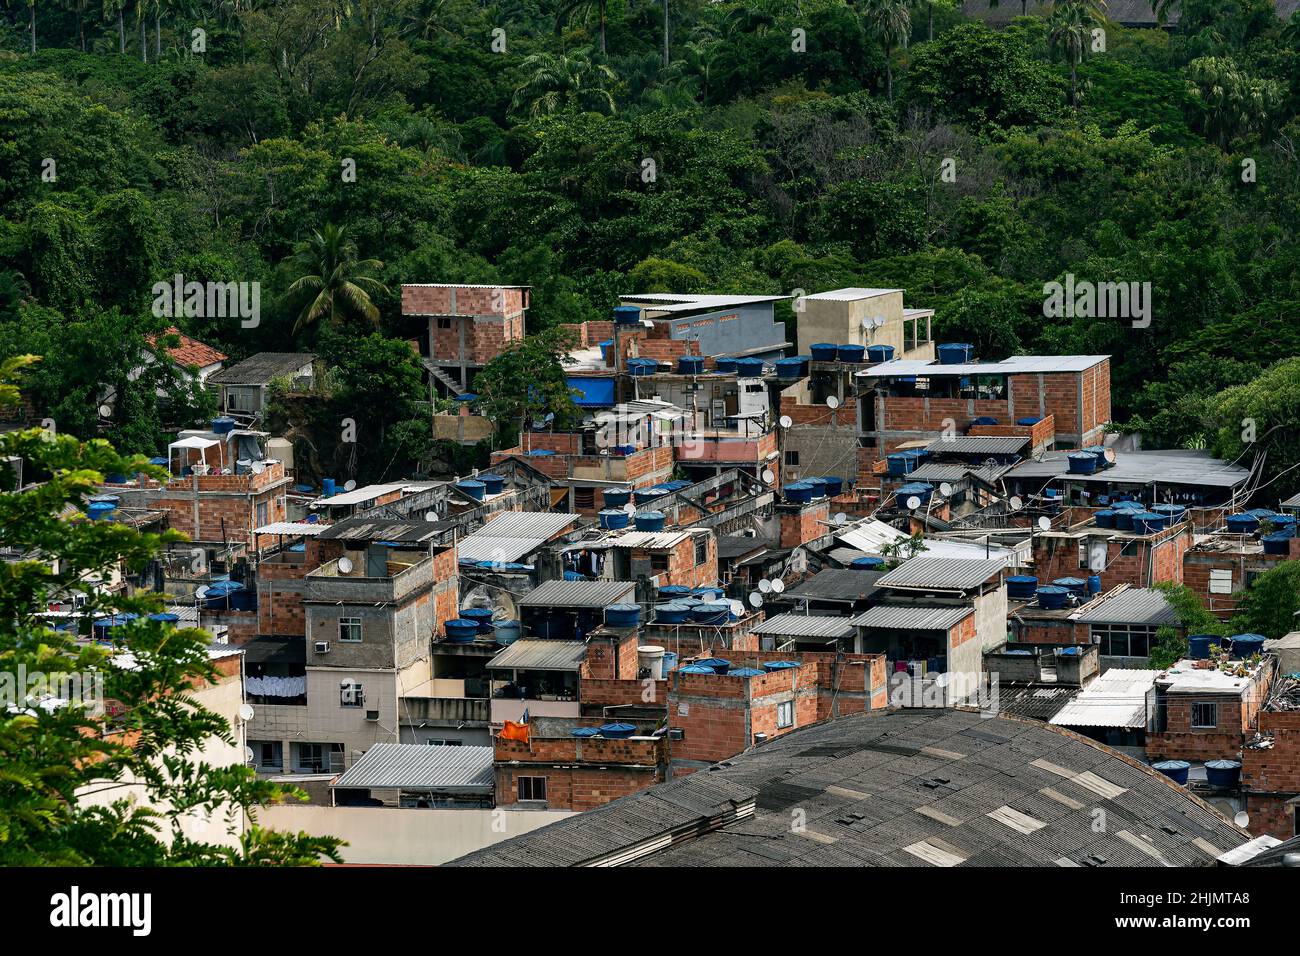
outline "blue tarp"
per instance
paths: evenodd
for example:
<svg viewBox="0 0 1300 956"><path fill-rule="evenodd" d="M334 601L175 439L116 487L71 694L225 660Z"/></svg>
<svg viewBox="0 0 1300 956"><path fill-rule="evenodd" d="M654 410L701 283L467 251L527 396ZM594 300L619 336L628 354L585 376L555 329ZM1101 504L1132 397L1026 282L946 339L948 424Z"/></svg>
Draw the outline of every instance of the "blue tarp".
<svg viewBox="0 0 1300 956"><path fill-rule="evenodd" d="M610 377L595 377L591 378L575 377L566 378L567 384L572 391L575 404L581 407L611 407L615 404L614 393L614 379Z"/></svg>

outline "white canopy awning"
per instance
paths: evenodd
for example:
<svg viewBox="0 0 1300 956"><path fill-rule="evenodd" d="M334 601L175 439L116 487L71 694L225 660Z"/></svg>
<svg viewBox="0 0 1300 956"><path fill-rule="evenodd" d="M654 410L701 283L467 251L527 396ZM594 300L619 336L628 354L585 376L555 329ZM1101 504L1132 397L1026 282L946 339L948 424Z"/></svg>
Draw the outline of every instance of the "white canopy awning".
<svg viewBox="0 0 1300 956"><path fill-rule="evenodd" d="M201 450L221 444L217 440L206 439L196 436L191 436L168 444L169 450L174 448L195 449Z"/></svg>

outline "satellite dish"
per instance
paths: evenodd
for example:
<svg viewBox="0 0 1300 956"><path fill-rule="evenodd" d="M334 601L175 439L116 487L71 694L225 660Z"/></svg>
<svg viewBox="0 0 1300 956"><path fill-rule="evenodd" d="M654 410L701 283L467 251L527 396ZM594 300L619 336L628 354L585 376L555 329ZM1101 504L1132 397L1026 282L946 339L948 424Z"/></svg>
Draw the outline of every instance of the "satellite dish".
<svg viewBox="0 0 1300 956"><path fill-rule="evenodd" d="M732 612L735 616L740 617L744 615L745 611L744 605L741 601L732 599L729 603Z"/></svg>
<svg viewBox="0 0 1300 956"><path fill-rule="evenodd" d="M834 515L833 519L832 519L835 525L842 525L846 523L848 519L847 513L839 512Z"/></svg>
<svg viewBox="0 0 1300 956"><path fill-rule="evenodd" d="M344 485L344 490L349 492L353 490L357 487L356 480L351 480L346 481Z"/></svg>
<svg viewBox="0 0 1300 956"><path fill-rule="evenodd" d="M354 565L352 560L345 556L338 559L338 567L341 573L347 574L352 572Z"/></svg>
<svg viewBox="0 0 1300 956"><path fill-rule="evenodd" d="M782 415L779 420L779 423L782 428L788 428L792 426L793 422L792 418L787 415Z"/></svg>
<svg viewBox="0 0 1300 956"><path fill-rule="evenodd" d="M209 590L208 586L204 585L197 588L195 593L195 597L197 600L201 600L205 599Z"/></svg>
<svg viewBox="0 0 1300 956"><path fill-rule="evenodd" d="M424 517L426 521L433 522L439 520L437 515L435 511L426 512Z"/></svg>
<svg viewBox="0 0 1300 956"><path fill-rule="evenodd" d="M921 504L921 499L917 496L913 495L908 498L906 502L906 507L910 510L915 510L919 508Z"/></svg>
<svg viewBox="0 0 1300 956"><path fill-rule="evenodd" d="M1250 821L1250 815L1245 811L1238 811L1234 817L1234 823L1243 829L1246 828Z"/></svg>
<svg viewBox="0 0 1300 956"><path fill-rule="evenodd" d="M885 320L883 316L878 315L873 318L873 322L876 328L880 328L885 324Z"/></svg>
<svg viewBox="0 0 1300 956"><path fill-rule="evenodd" d="M785 589L784 581L778 577L771 582L773 592L778 593L782 593Z"/></svg>
<svg viewBox="0 0 1300 956"><path fill-rule="evenodd" d="M1038 519L1037 525L1040 529L1046 531L1051 529L1051 521L1047 516L1043 516Z"/></svg>
<svg viewBox="0 0 1300 956"><path fill-rule="evenodd" d="M1008 507L1013 512L1020 511L1023 507L1023 500L1018 496L1012 496L1008 501Z"/></svg>
<svg viewBox="0 0 1300 956"><path fill-rule="evenodd" d="M875 322L873 318L869 317L864 317L861 321L861 327L865 330L872 330L875 326Z"/></svg>
<svg viewBox="0 0 1300 956"><path fill-rule="evenodd" d="M629 515L634 515L637 510L636 505L630 502L625 505L623 510Z"/></svg>
<svg viewBox="0 0 1300 956"><path fill-rule="evenodd" d="M951 484L947 482L942 482L939 486L940 495L946 498L951 496L953 492L953 489Z"/></svg>
<svg viewBox="0 0 1300 956"><path fill-rule="evenodd" d="M242 721L246 722L251 721L254 715L254 710L252 706L247 703L242 703L239 709L239 716Z"/></svg>
<svg viewBox="0 0 1300 956"><path fill-rule="evenodd" d="M265 470L265 464L259 460L251 464L250 469L253 474L262 474Z"/></svg>
<svg viewBox="0 0 1300 956"><path fill-rule="evenodd" d="M829 396L824 403L832 410L837 409L840 405L840 400L835 396Z"/></svg>
<svg viewBox="0 0 1300 956"><path fill-rule="evenodd" d="M765 469L762 474L763 481L770 484L775 480L775 473L770 469Z"/></svg>
<svg viewBox="0 0 1300 956"><path fill-rule="evenodd" d="M246 763L251 764L254 760L254 753L251 747L245 747L245 759Z"/></svg>
<svg viewBox="0 0 1300 956"><path fill-rule="evenodd" d="M772 582L767 579L761 579L758 584L759 591L763 593L769 593L772 589Z"/></svg>
<svg viewBox="0 0 1300 956"><path fill-rule="evenodd" d="M749 602L754 608L758 608L762 607L764 600L763 595L757 592L754 592L749 595Z"/></svg>

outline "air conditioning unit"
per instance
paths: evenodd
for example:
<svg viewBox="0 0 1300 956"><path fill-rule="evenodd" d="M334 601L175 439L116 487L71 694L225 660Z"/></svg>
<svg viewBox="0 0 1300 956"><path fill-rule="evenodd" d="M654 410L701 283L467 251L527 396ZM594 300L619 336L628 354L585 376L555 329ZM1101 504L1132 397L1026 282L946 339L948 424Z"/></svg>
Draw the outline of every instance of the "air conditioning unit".
<svg viewBox="0 0 1300 956"><path fill-rule="evenodd" d="M378 722L380 718L379 711L377 710L367 710L365 717L366 721L371 722Z"/></svg>
<svg viewBox="0 0 1300 956"><path fill-rule="evenodd" d="M330 643L327 641L318 641L314 643L315 653L320 654L325 654L329 652L330 648Z"/></svg>

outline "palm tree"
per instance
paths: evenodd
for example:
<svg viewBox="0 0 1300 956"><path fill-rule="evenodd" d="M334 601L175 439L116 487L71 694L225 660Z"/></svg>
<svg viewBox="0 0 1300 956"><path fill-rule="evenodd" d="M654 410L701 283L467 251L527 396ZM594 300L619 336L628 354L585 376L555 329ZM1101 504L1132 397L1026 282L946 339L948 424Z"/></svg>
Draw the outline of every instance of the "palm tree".
<svg viewBox="0 0 1300 956"><path fill-rule="evenodd" d="M1049 42L1052 48L1064 54L1069 62L1071 85L1071 103L1074 108L1078 108L1078 94L1077 67L1087 52L1092 29L1105 23L1106 0L1055 0L1047 20Z"/></svg>
<svg viewBox="0 0 1300 956"><path fill-rule="evenodd" d="M892 102L892 52L899 46L906 47L911 30L911 20L907 0L865 0L862 13L868 34L878 40L885 49L886 63L887 96Z"/></svg>
<svg viewBox="0 0 1300 956"><path fill-rule="evenodd" d="M146 12L148 4L148 0L135 0L135 15L138 26L141 61L147 63L147 50L148 52L146 25Z"/></svg>
<svg viewBox="0 0 1300 956"><path fill-rule="evenodd" d="M346 228L327 224L320 231L314 230L310 238L299 244L289 260L299 277L288 288L288 298L308 297L294 325L294 335L325 318L333 325L345 318L362 318L377 326L380 312L370 296L389 291L371 274L384 266L378 259L359 259L356 245L346 234Z"/></svg>
<svg viewBox="0 0 1300 956"><path fill-rule="evenodd" d="M607 0L562 0L555 14L556 33L560 32L565 24L572 19L588 20L594 11L598 16L599 27L598 32L598 45L599 51L603 56L606 52L606 24Z"/></svg>
<svg viewBox="0 0 1300 956"><path fill-rule="evenodd" d="M36 21L35 6L36 0L25 0L29 13L29 24L28 28L30 53L34 54L37 52L36 29Z"/></svg>
<svg viewBox="0 0 1300 956"><path fill-rule="evenodd" d="M614 82L618 79L609 67L603 64L594 64L586 57L537 53L529 56L520 64L527 78L515 91L510 108L516 112L526 107L530 116L550 114L569 109L613 113L616 108L612 94L605 88L605 84Z"/></svg>
<svg viewBox="0 0 1300 956"><path fill-rule="evenodd" d="M124 9L126 0L103 0L102 10L106 19L111 16L116 16L119 38L119 54L125 54L125 46Z"/></svg>
<svg viewBox="0 0 1300 956"><path fill-rule="evenodd" d="M84 23L90 0L64 0L63 6L74 14L79 48L82 52L86 52L86 44Z"/></svg>

